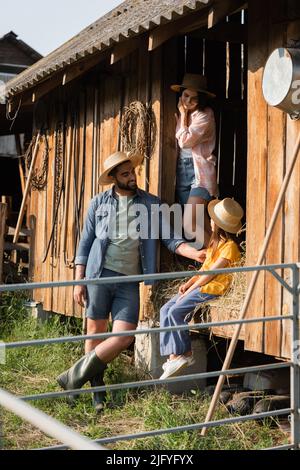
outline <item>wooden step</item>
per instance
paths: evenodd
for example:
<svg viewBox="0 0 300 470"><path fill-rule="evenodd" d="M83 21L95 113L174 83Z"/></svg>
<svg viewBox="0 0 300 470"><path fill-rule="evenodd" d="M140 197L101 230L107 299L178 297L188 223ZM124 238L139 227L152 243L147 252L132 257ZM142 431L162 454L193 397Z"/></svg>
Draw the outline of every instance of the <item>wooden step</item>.
<svg viewBox="0 0 300 470"><path fill-rule="evenodd" d="M4 250L7 251L15 251L13 250L20 251L29 251L29 243L17 243L15 244L11 242L5 242L4 245Z"/></svg>
<svg viewBox="0 0 300 470"><path fill-rule="evenodd" d="M20 231L19 236L30 236L31 234L31 233L30 229L22 228ZM9 226L7 235L12 235L12 237L15 233L15 231L16 227Z"/></svg>

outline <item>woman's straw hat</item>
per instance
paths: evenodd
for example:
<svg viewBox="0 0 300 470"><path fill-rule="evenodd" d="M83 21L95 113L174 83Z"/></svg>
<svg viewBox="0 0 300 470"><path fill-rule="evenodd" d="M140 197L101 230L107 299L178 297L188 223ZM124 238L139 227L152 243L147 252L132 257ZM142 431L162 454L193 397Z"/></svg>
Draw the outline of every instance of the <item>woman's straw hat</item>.
<svg viewBox="0 0 300 470"><path fill-rule="evenodd" d="M183 83L180 85L176 84L171 86L171 90L179 93L182 88L189 89L196 91L201 92L206 94L212 98L216 98L216 95L212 93L207 90L207 80L205 76L204 75L187 73L184 76Z"/></svg>
<svg viewBox="0 0 300 470"><path fill-rule="evenodd" d="M109 176L109 174L114 168L123 163L130 161L134 168L138 166L143 162L144 156L138 153L124 152L118 151L107 158L104 163L104 169L103 173L99 176L99 184L104 185L112 184L114 181L112 176Z"/></svg>
<svg viewBox="0 0 300 470"><path fill-rule="evenodd" d="M221 201L216 199L212 201L208 204L208 211L211 218L216 224L217 226L221 228L227 232L236 234L242 227L241 219L243 218L244 212L242 208L239 203L234 200L230 198L226 198Z"/></svg>

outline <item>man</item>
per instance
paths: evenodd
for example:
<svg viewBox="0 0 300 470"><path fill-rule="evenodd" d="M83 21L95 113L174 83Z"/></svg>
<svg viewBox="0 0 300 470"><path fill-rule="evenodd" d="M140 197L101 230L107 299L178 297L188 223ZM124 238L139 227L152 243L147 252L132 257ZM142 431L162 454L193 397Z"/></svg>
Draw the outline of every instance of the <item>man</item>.
<svg viewBox="0 0 300 470"><path fill-rule="evenodd" d="M136 180L135 168L141 164L143 159L141 155L132 155L122 152L117 152L107 158L104 164L105 169L98 182L103 185L114 184L112 188L98 195L92 199L86 218L75 261L76 267L76 280L133 275L155 273L158 238L173 252L199 262L204 261L205 253L197 250L186 243L181 237L175 238L173 233L167 238L162 236L170 226L160 215L157 221L153 221L153 213L161 203L159 198L139 189ZM136 330L139 313L139 282L128 282L81 286L76 286L74 290L74 299L80 306L86 306L87 328L88 335L106 332L110 312L113 320L113 332ZM103 341L96 339L87 340L85 346L85 355L68 370L58 377L58 383L66 390L80 388L89 380L92 386L104 385L103 379L104 371L108 364L132 343L134 336L109 337ZM102 410L105 399L105 392L94 393L94 405L98 411ZM138 223L137 213L142 213L143 217Z"/></svg>

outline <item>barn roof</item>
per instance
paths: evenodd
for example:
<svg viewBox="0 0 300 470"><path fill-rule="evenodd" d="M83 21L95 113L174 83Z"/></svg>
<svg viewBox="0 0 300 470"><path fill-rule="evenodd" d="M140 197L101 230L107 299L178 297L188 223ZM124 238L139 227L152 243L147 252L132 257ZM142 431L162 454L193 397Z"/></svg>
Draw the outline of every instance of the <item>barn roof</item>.
<svg viewBox="0 0 300 470"><path fill-rule="evenodd" d="M209 0L126 0L120 5L87 27L71 39L13 79L9 81L6 90L6 94L10 96L20 93L46 79L58 71L63 69L67 66L95 53L106 49L117 43L125 40L130 37L137 36L143 33L159 26L173 21L180 17L200 9L205 5L209 3Z"/></svg>
<svg viewBox="0 0 300 470"><path fill-rule="evenodd" d="M34 62L40 60L43 56L23 41L20 39L18 39L18 35L13 32L14 31L10 31L10 32L0 37L0 42L3 41L7 41L14 45L15 46L23 52Z"/></svg>

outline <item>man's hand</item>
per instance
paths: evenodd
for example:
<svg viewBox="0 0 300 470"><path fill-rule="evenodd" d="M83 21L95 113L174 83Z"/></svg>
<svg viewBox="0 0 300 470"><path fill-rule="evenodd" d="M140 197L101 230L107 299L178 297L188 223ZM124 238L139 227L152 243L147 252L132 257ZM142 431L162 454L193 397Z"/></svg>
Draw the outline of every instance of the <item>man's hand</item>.
<svg viewBox="0 0 300 470"><path fill-rule="evenodd" d="M206 249L198 250L195 248L186 243L181 243L177 248L175 252L180 255L194 260L198 262L202 263L205 261L206 257Z"/></svg>
<svg viewBox="0 0 300 470"><path fill-rule="evenodd" d="M208 250L204 249L202 250L194 250L196 251L194 260L197 261L201 263L205 263L204 262L206 258L206 251Z"/></svg>
<svg viewBox="0 0 300 470"><path fill-rule="evenodd" d="M78 285L80 286L75 286L73 295L74 299L74 301L80 305L81 307L85 307L86 295L86 286L82 285Z"/></svg>

